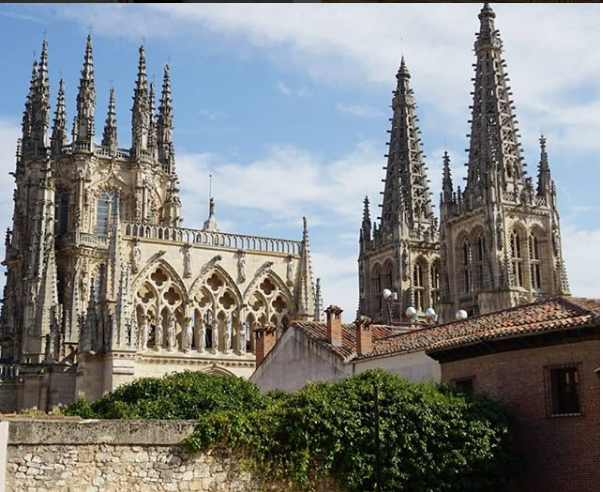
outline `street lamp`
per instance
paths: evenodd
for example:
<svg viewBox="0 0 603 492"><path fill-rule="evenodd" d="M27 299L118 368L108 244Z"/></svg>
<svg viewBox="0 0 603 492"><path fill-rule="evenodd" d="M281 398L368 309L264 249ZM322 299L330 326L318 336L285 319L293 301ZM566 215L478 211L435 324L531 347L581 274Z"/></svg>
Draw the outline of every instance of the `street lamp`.
<svg viewBox="0 0 603 492"><path fill-rule="evenodd" d="M463 320L467 319L468 315L468 314L465 310L461 309L457 311L455 316L456 318L456 320Z"/></svg>

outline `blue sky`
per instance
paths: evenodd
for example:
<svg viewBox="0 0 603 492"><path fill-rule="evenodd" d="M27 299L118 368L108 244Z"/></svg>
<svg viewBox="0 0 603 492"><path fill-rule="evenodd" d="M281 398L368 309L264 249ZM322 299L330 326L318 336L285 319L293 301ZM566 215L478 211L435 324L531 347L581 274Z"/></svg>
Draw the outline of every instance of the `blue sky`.
<svg viewBox="0 0 603 492"><path fill-rule="evenodd" d="M4 69L0 81L0 185L7 191L12 184L8 172L14 169L14 152L35 49L39 52L44 30L50 46L50 75L53 106L61 74L67 81L68 118L72 118L86 35L92 25L97 93L97 135L101 135L110 84L116 86L119 145L129 147L129 119L139 44L145 43L149 75L160 85L164 63L170 62L175 113L176 156L187 227L200 227L206 216L208 175L211 171L220 228L234 232L292 238L301 237L301 215L309 217L315 275L323 279L325 303L341 304L347 319L353 318L357 304L357 241L364 195L371 197L373 218L377 217L390 113L389 106L402 47L412 75L436 206L441 182L441 155L446 147L451 152L455 185L462 181L467 143L474 38L480 4L380 4L376 5L258 4L49 4L1 4L0 9L0 54ZM550 162L558 190L564 250L573 294L599 297L599 6L586 4L493 4L503 40L528 169L534 175L538 161L538 137L541 131L548 137ZM0 196L0 227L9 227L12 210L11 193Z"/></svg>

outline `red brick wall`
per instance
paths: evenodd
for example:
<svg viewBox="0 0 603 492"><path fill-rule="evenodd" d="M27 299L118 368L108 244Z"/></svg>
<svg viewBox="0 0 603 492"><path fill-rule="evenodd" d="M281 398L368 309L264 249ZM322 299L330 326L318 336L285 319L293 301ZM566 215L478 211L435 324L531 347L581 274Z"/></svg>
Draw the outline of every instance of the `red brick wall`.
<svg viewBox="0 0 603 492"><path fill-rule="evenodd" d="M582 492L599 491L599 379L594 372L599 366L599 341L588 341L548 347L519 350L494 354L442 364L442 379L447 380L474 377L473 388L476 393L484 394L505 404L514 418L513 437L519 451L524 457L527 467L526 473L519 483L519 491L524 492ZM546 387L544 367L569 363L580 363L579 372L582 416L550 418L547 405L548 391Z"/></svg>

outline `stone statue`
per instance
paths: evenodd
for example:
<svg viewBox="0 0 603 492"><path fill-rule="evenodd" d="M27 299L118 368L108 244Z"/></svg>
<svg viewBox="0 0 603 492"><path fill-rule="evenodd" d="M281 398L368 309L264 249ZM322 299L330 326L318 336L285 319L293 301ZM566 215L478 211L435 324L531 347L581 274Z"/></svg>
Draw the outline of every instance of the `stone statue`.
<svg viewBox="0 0 603 492"><path fill-rule="evenodd" d="M190 278L192 276L191 259L190 244L186 244L183 246L184 262L184 272L183 276L186 278Z"/></svg>
<svg viewBox="0 0 603 492"><path fill-rule="evenodd" d="M183 335L183 340L182 344L183 346L183 350L186 352L190 351L192 344L194 324L194 321L192 317L185 318L185 329Z"/></svg>
<svg viewBox="0 0 603 492"><path fill-rule="evenodd" d="M158 350L162 348L163 344L163 318L161 314L160 314L157 319L157 323L155 331L155 348Z"/></svg>
<svg viewBox="0 0 603 492"><path fill-rule="evenodd" d="M409 254L408 245L405 241L403 245L403 246L401 266L402 272L402 279L404 280L408 280L409 276Z"/></svg>
<svg viewBox="0 0 603 492"><path fill-rule="evenodd" d="M146 314L143 318L141 329L140 350L146 350L147 348L149 336L149 318Z"/></svg>
<svg viewBox="0 0 603 492"><path fill-rule="evenodd" d="M140 265L141 259L141 254L140 241L136 239L133 243L133 273L137 273Z"/></svg>
<svg viewBox="0 0 603 492"><path fill-rule="evenodd" d="M218 351L219 341L219 322L218 320L214 318L211 322L212 332L212 349L215 354Z"/></svg>
<svg viewBox="0 0 603 492"><path fill-rule="evenodd" d="M239 354L243 356L246 352L247 344L247 333L248 323L244 322L239 325L239 333L238 337L239 345Z"/></svg>
<svg viewBox="0 0 603 492"><path fill-rule="evenodd" d="M176 322L177 322L175 314L171 313L169 317L168 328L168 350L173 352L176 348Z"/></svg>
<svg viewBox="0 0 603 492"><path fill-rule="evenodd" d="M245 270L246 266L246 260L245 256L246 254L244 250L239 250L238 253L238 281L243 284L246 280L246 274Z"/></svg>
<svg viewBox="0 0 603 492"><path fill-rule="evenodd" d="M232 332L233 324L232 319L232 315L231 313L228 317L226 324L224 335L224 348L226 353L229 352L232 347Z"/></svg>

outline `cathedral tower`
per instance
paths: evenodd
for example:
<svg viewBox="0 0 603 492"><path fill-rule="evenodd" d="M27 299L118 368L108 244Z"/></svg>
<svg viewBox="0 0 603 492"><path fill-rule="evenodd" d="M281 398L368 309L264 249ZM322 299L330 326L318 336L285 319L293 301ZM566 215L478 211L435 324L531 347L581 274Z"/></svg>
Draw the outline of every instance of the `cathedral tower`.
<svg viewBox="0 0 603 492"><path fill-rule="evenodd" d="M414 93L410 86L410 74L403 57L396 77L397 85L392 102L393 114L386 172L381 215L379 225L371 225L369 201L365 197L363 218L360 235L359 276L360 292L359 313L381 321L400 317L400 310L413 305L421 315L429 307L436 307L438 303L439 275L439 250L437 220L433 212L421 143ZM384 301L382 293L386 288L395 293L398 300L389 304Z"/></svg>
<svg viewBox="0 0 603 492"><path fill-rule="evenodd" d="M470 316L510 307L546 296L569 293L568 285L561 250L560 234L555 187L551 179L544 137L540 139L541 153L536 190L525 169L505 62L502 58L502 41L494 24L495 13L487 2L479 14L480 28L475 45L476 57L467 182L464 190L453 191L448 155L444 155L444 175L441 199L441 228L440 232L442 272L441 293L441 316L444 321L453 320L456 309L465 309Z"/></svg>

